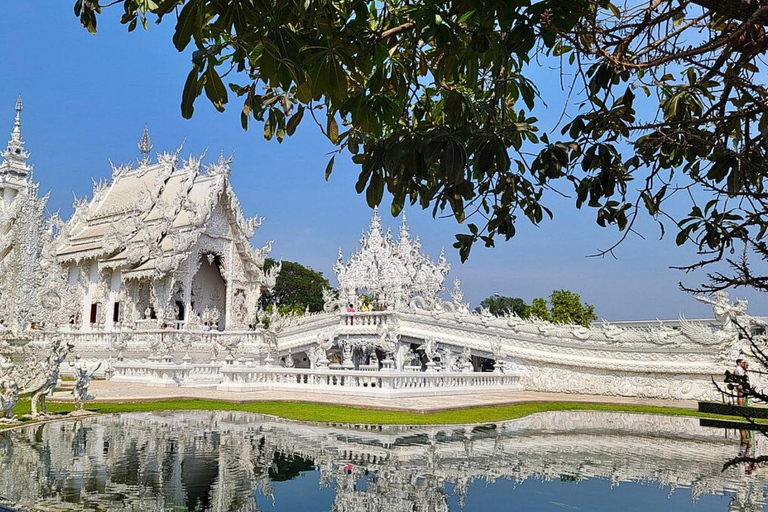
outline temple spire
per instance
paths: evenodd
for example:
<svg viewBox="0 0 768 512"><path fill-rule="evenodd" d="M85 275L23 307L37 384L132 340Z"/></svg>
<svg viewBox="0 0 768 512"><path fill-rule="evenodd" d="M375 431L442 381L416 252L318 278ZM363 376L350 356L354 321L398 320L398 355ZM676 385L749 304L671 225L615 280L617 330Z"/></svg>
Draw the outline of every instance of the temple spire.
<svg viewBox="0 0 768 512"><path fill-rule="evenodd" d="M2 161L0 161L0 176L4 176L8 175L19 178L26 178L33 169L26 163L30 153L25 149L21 131L21 112L23 108L22 96L18 96L15 106L15 117L10 139L5 149L0 154Z"/></svg>
<svg viewBox="0 0 768 512"><path fill-rule="evenodd" d="M14 127L12 133L12 140L21 141L23 142L21 136L21 112L23 108L23 103L21 95L19 95L16 102L15 107L16 113L14 123Z"/></svg>
<svg viewBox="0 0 768 512"><path fill-rule="evenodd" d="M137 145L140 152L142 156L139 162L141 166L145 166L149 165L150 161L149 155L152 150L153 146L150 140L147 127L145 124L143 131L142 137Z"/></svg>

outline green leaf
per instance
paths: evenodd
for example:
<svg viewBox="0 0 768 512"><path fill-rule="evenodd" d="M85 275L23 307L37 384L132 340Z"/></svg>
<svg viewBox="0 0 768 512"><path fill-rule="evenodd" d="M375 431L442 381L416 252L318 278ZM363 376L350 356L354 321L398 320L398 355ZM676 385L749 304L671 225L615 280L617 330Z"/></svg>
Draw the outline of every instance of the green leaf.
<svg viewBox="0 0 768 512"><path fill-rule="evenodd" d="M190 0L182 9L179 15L173 38L173 42L178 51L184 50L189 43L194 32L202 27L202 14L199 0Z"/></svg>
<svg viewBox="0 0 768 512"><path fill-rule="evenodd" d="M304 105L299 105L297 112L291 116L287 123L287 134L290 136L294 134L297 127L300 123L302 119L304 112Z"/></svg>
<svg viewBox="0 0 768 512"><path fill-rule="evenodd" d="M370 183L366 192L366 198L368 205L372 208L379 205L383 195L384 183L382 177L378 172L374 172L371 177Z"/></svg>
<svg viewBox="0 0 768 512"><path fill-rule="evenodd" d="M325 179L327 182L333 170L333 168L335 160L335 154L329 161L326 167L325 172Z"/></svg>
<svg viewBox="0 0 768 512"><path fill-rule="evenodd" d="M312 92L311 87L309 83L305 81L299 85L296 89L296 96L299 101L303 103L309 103L312 99Z"/></svg>
<svg viewBox="0 0 768 512"><path fill-rule="evenodd" d="M327 135L329 139L333 144L337 144L339 139L338 128L338 124L333 115L329 113L327 120Z"/></svg>
<svg viewBox="0 0 768 512"><path fill-rule="evenodd" d="M329 91L331 98L339 102L343 101L347 97L348 89L347 77L342 64L333 57L333 53L328 57L329 61Z"/></svg>
<svg viewBox="0 0 768 512"><path fill-rule="evenodd" d="M404 206L405 196L404 194L396 194L392 201L391 208L391 213L393 217L397 217L401 212Z"/></svg>
<svg viewBox="0 0 768 512"><path fill-rule="evenodd" d="M185 83L182 95L181 109L182 115L185 119L189 119L192 117L194 110L194 102L200 93L198 74L197 68L193 67L188 76Z"/></svg>
<svg viewBox="0 0 768 512"><path fill-rule="evenodd" d="M216 109L220 112L224 111L224 106L228 101L228 94L226 88L214 67L210 62L205 74L205 91L206 95Z"/></svg>

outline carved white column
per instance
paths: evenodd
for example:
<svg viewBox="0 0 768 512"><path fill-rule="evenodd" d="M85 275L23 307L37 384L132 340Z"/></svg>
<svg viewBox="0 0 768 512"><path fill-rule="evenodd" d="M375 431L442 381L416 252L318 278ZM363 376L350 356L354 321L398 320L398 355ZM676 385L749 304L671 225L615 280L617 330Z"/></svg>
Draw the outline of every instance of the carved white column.
<svg viewBox="0 0 768 512"><path fill-rule="evenodd" d="M192 283L194 278L194 274L197 268L196 261L199 257L196 251L193 251L193 255L188 259L183 280L183 298L185 311L184 314L184 324L185 328L189 327L190 319L193 313L192 310Z"/></svg>
<svg viewBox="0 0 768 512"><path fill-rule="evenodd" d="M115 270L112 272L108 298L104 306L106 309L106 321L105 323L109 330L115 330L116 326L114 320L114 304L119 301L118 298L122 282L120 270ZM125 308L127 304L120 304L119 308Z"/></svg>
<svg viewBox="0 0 768 512"><path fill-rule="evenodd" d="M81 286L83 290L82 319L81 330L86 331L92 330L91 321L91 307L95 291L99 279L97 263L93 260L79 264Z"/></svg>
<svg viewBox="0 0 768 512"><path fill-rule="evenodd" d="M234 271L235 245L234 240L230 240L229 244L226 269L227 273L225 285L225 303L224 326L225 330L229 328L232 317L232 308L234 288L233 284L234 276Z"/></svg>

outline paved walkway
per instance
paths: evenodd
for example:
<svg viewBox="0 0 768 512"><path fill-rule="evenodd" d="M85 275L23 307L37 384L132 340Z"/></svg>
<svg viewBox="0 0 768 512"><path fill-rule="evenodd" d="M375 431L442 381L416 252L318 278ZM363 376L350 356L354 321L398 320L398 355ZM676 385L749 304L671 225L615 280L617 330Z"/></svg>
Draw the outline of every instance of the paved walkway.
<svg viewBox="0 0 768 512"><path fill-rule="evenodd" d="M697 401L677 401L594 395L566 394L525 391L521 392L493 392L450 396L391 398L299 392L273 391L238 392L225 392L212 389L148 387L144 385L97 380L91 383L89 393L96 395L95 402L153 401L175 399L211 399L238 402L277 401L303 401L308 402L424 413L469 407L510 404L539 401L670 406L697 409ZM66 389L54 393L49 401L72 401L72 395Z"/></svg>

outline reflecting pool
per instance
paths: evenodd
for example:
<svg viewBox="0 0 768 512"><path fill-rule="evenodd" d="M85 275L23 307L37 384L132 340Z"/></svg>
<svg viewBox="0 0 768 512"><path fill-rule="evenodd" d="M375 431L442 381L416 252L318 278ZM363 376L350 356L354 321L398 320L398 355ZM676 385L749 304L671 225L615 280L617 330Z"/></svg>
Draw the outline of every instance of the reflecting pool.
<svg viewBox="0 0 768 512"><path fill-rule="evenodd" d="M700 427L698 419L598 412L560 412L541 413L523 419L479 426L348 426L298 423L246 413L220 412L135 413L60 421L0 433L0 497L28 510L235 511L519 511L762 511L768 468L753 470L738 465L722 471L723 463L739 454L740 437L722 430Z"/></svg>

